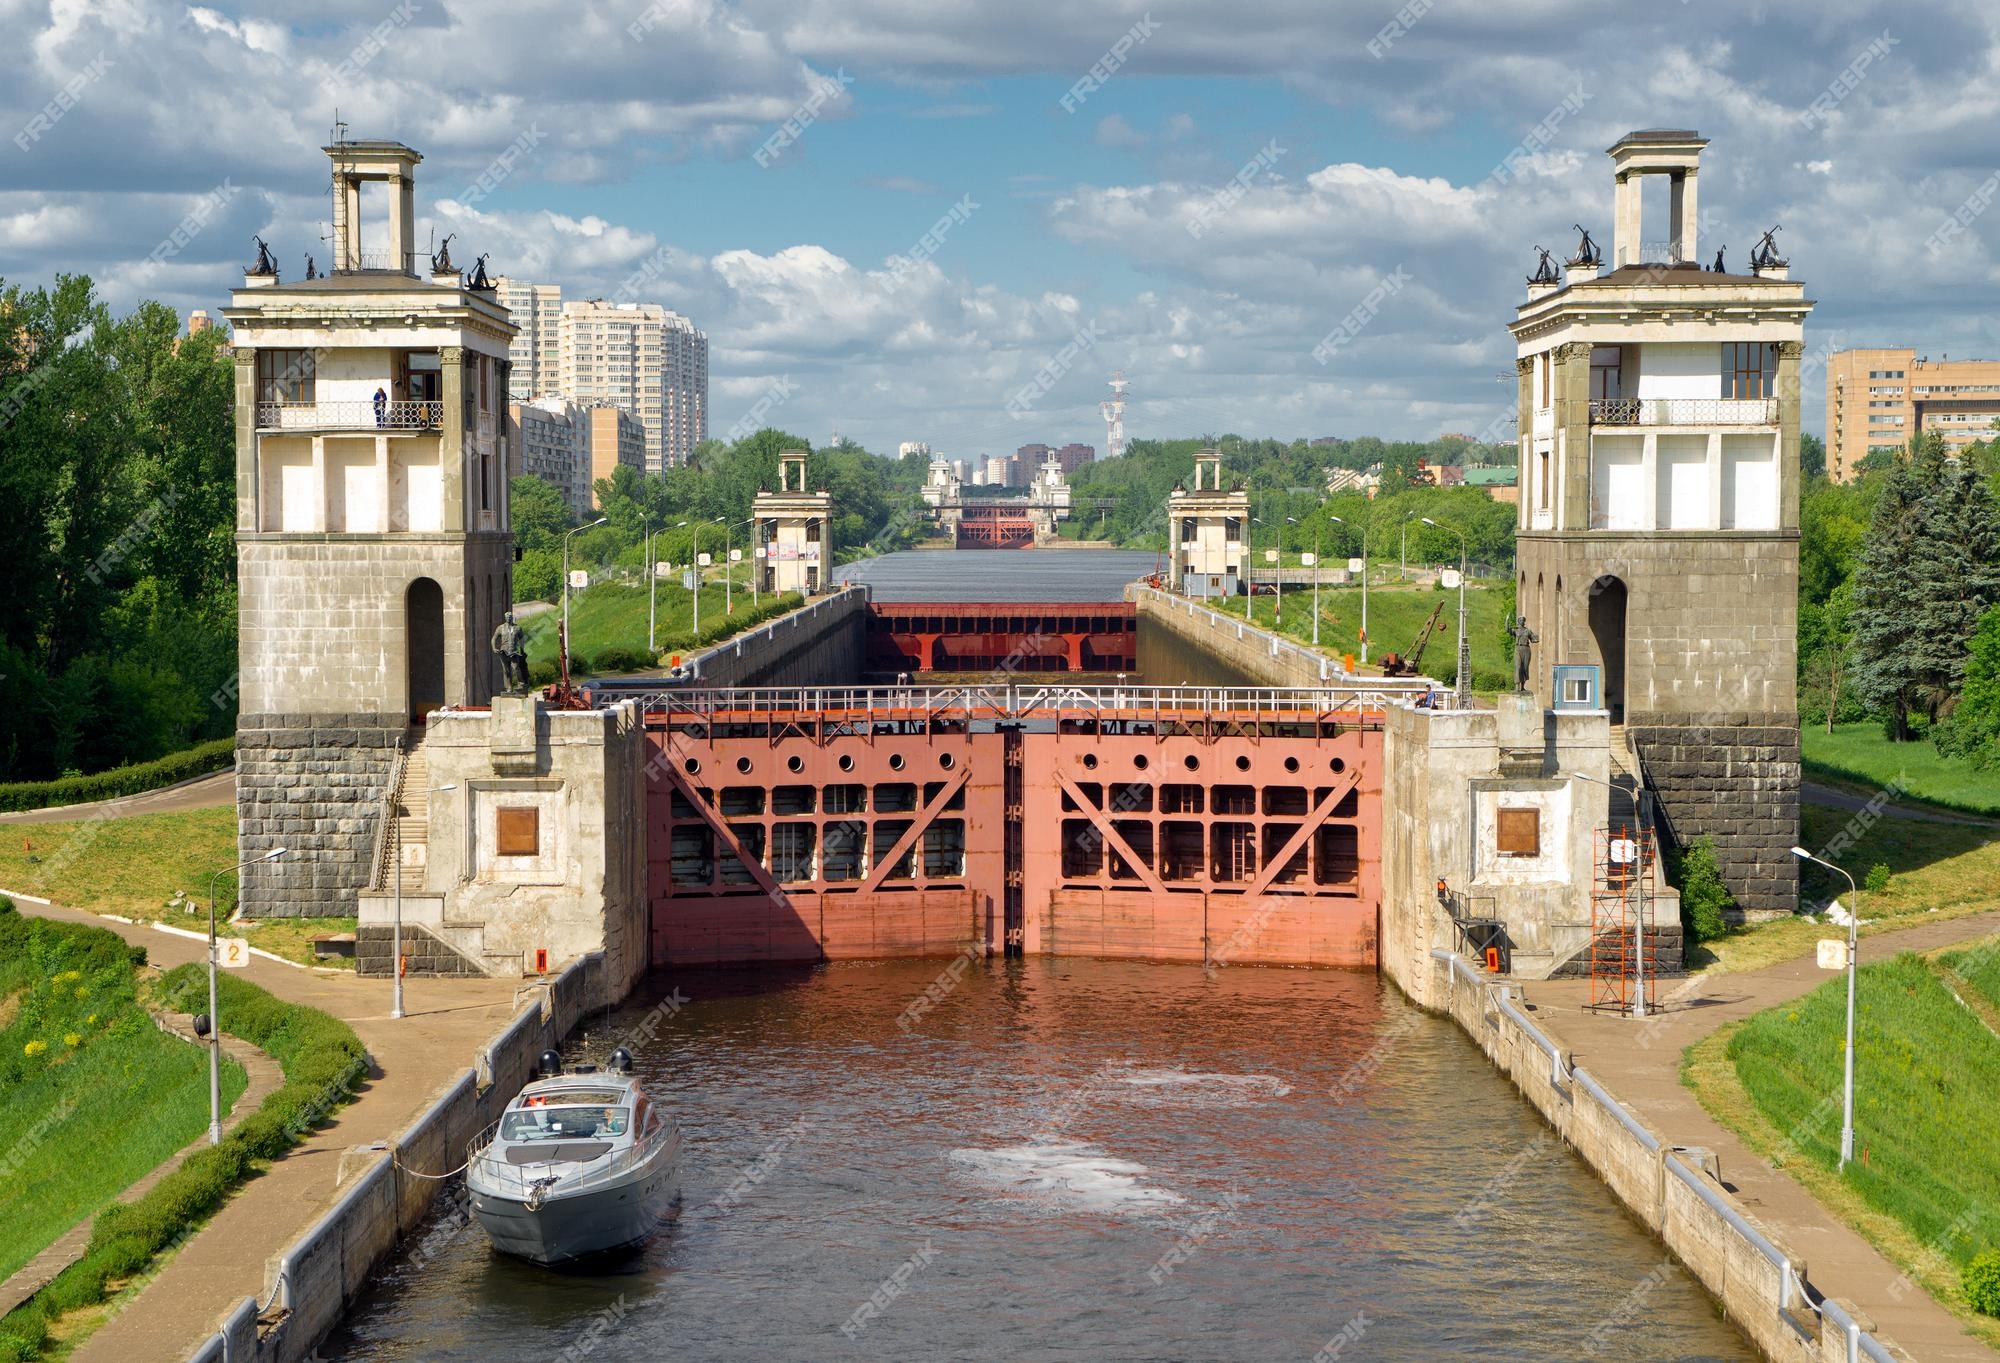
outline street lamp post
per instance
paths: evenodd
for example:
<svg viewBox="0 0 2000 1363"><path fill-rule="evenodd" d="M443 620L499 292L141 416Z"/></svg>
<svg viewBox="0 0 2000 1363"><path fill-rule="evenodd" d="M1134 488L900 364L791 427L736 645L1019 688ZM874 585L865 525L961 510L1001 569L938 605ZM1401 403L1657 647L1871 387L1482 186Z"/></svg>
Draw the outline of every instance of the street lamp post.
<svg viewBox="0 0 2000 1363"><path fill-rule="evenodd" d="M1445 529L1457 536L1461 543L1461 564L1459 573L1458 648L1455 705L1461 709L1469 708L1470 698L1470 664L1467 625L1465 585L1469 552L1464 534L1456 528L1422 516L1422 523Z"/></svg>
<svg viewBox="0 0 2000 1363"><path fill-rule="evenodd" d="M712 522L723 525L725 533L723 564L725 583L725 616L733 616L733 574L729 556L734 524L726 521L725 517L715 517Z"/></svg>
<svg viewBox="0 0 2000 1363"><path fill-rule="evenodd" d="M1277 596L1274 619L1274 624L1281 625L1282 613L1282 589L1283 571L1282 554L1282 525L1278 529ZM1296 518L1284 517L1283 524L1296 525L1300 524Z"/></svg>
<svg viewBox="0 0 2000 1363"><path fill-rule="evenodd" d="M1321 611L1320 598L1321 558L1321 525L1316 521L1314 547L1313 609L1313 628L1312 641L1315 647L1319 646L1320 640L1319 636ZM1346 524L1340 518L1329 514L1329 519L1339 523Z"/></svg>
<svg viewBox="0 0 2000 1363"><path fill-rule="evenodd" d="M394 889L392 929L392 1018L399 1019L405 1016L404 1008L402 955L400 950L402 918L402 878L400 820L392 807L390 812L393 850L391 867ZM457 789L456 782L433 789L430 794L442 793Z"/></svg>
<svg viewBox="0 0 2000 1363"><path fill-rule="evenodd" d="M1795 846L1790 850L1794 856L1819 865L1842 875L1849 882L1852 902L1848 915L1846 1020L1844 1069L1843 1123L1839 1165L1842 1170L1853 1159L1854 1123L1856 992L1859 906L1859 889L1852 876L1845 869L1815 856L1802 847Z"/></svg>
<svg viewBox="0 0 2000 1363"><path fill-rule="evenodd" d="M563 534L563 551L562 636L559 643L562 654L562 672L566 677L568 659L570 652L570 539L576 533L605 524L609 517L601 517L589 524L576 527Z"/></svg>
<svg viewBox="0 0 2000 1363"><path fill-rule="evenodd" d="M649 653L657 653L656 633L658 562L656 545L657 535L667 528L663 525L660 529L650 532L647 539L647 562L649 601Z"/></svg>
<svg viewBox="0 0 2000 1363"><path fill-rule="evenodd" d="M209 878L208 971L209 1010L208 1014L209 1078L211 1113L209 1140L211 1145L219 1145L221 1138L220 1080L219 1057L220 1037L217 976L218 958L216 915L216 883L220 876L253 864L278 860L287 854L286 847L278 847L264 854L212 872Z"/></svg>
<svg viewBox="0 0 2000 1363"><path fill-rule="evenodd" d="M1651 791L1635 782L1638 834L1635 840L1635 867L1632 879L1636 907L1634 934L1636 999L1634 1009L1634 1018L1646 1018L1645 962L1644 928L1648 902L1645 892L1644 866L1645 842L1652 826ZM1573 778L1617 789L1612 783L1580 772L1571 772Z"/></svg>

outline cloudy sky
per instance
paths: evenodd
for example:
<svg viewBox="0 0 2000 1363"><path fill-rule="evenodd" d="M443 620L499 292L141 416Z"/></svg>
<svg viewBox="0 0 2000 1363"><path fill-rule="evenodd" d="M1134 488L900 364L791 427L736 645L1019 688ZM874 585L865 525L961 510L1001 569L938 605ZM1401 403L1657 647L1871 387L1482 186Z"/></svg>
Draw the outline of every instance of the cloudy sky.
<svg viewBox="0 0 2000 1363"><path fill-rule="evenodd" d="M1481 433L1511 409L1508 320L1538 244L1569 253L1578 221L1610 239L1609 144L1632 127L1694 127L1710 139L1701 192L1703 260L1724 245L1734 269L1771 224L1817 305L1807 347L1912 343L1927 354L1994 355L2000 212L1980 216L2000 164L2000 7L1987 0L1654 0L1409 1L1267 0L1076 4L1071 0L422 0L194 6L157 0L0 0L0 279L38 285L59 271L89 272L112 302L219 308L262 233L291 277L324 248L326 142L337 110L353 137L401 139L419 149L419 237L455 232L454 256L591 297L642 274L641 295L688 313L712 339L712 429L722 431L775 385L788 394L770 418L820 443L837 431L882 451L916 438L957 455L1006 450L1031 440L1104 442L1097 404L1114 369L1129 375L1133 436ZM1322 364L1313 349L1373 295L1372 317ZM1971 225L1938 250L1938 230L1960 210ZM1807 429L1824 424L1818 387L1807 393Z"/></svg>

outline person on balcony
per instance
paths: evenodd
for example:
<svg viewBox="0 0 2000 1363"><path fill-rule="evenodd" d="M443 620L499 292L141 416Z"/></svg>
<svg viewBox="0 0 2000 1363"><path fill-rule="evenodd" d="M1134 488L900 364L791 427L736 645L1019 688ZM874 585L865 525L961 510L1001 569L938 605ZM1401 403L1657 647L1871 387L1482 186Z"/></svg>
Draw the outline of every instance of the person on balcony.
<svg viewBox="0 0 2000 1363"><path fill-rule="evenodd" d="M376 423L378 427L385 425L388 400L386 391L379 385L373 396L373 406Z"/></svg>

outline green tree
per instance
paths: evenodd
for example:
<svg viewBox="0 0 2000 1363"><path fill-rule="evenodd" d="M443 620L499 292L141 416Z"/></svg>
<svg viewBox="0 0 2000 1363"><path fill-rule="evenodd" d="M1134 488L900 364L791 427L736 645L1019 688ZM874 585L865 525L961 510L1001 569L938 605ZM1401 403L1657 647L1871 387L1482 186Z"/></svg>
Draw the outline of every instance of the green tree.
<svg viewBox="0 0 2000 1363"><path fill-rule="evenodd" d="M1942 456L1942 445L1920 440L1887 479L1856 571L1853 608L1854 684L1864 700L1887 715L1890 735L1900 741L1911 737L1913 714L1933 723L1958 692L1966 667L1967 645L1987 608L2000 596L2000 528L1991 494L1976 470Z"/></svg>
<svg viewBox="0 0 2000 1363"><path fill-rule="evenodd" d="M1982 770L2000 766L2000 605L1986 609L1970 642L1961 691L1948 715L1932 731L1933 740L1940 753L1967 758Z"/></svg>
<svg viewBox="0 0 2000 1363"><path fill-rule="evenodd" d="M1820 438L1808 432L1800 435L1799 457L1801 472L1805 482L1823 481L1827 475L1825 447Z"/></svg>
<svg viewBox="0 0 2000 1363"><path fill-rule="evenodd" d="M560 535L572 525L566 499L553 485L534 475L523 475L509 481L509 503L515 543L524 551L560 548Z"/></svg>

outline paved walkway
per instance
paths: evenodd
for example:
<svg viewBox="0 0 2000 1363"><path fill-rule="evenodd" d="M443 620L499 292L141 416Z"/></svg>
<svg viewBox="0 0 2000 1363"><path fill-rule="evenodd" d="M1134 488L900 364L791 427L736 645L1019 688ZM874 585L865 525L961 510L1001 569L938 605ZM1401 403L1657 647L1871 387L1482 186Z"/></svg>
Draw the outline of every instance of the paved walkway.
<svg viewBox="0 0 2000 1363"><path fill-rule="evenodd" d="M94 1211L0 1284L0 1316L6 1315L40 1290L83 1254L88 1246L95 1217ZM280 1066L263 1051L226 1034L222 1043L225 1053L245 1068L249 1084L224 1117L223 1130L226 1135L284 1083ZM113 1201L121 1203L134 1202L179 1166L195 1151L208 1145L206 1126L194 1140L123 1190ZM202 1044L180 1018L160 1019L176 1034L192 1044Z"/></svg>
<svg viewBox="0 0 2000 1363"><path fill-rule="evenodd" d="M1883 816L1897 819L1994 829L2000 829L2000 821L1952 811L1913 807L1887 802L1879 808ZM1857 813L1869 806L1876 797L1805 781L1801 787L1801 799L1808 803Z"/></svg>
<svg viewBox="0 0 2000 1363"><path fill-rule="evenodd" d="M248 1181L145 1289L71 1356L75 1363L115 1363L184 1357L243 1296L263 1294L265 1262L286 1248L322 1213L334 1195L341 1153L353 1146L391 1139L415 1119L447 1080L471 1065L478 1049L512 1016L516 982L490 979L409 979L405 984L407 1017L395 1021L388 1016L390 984L345 972L304 970L258 959L243 972L252 982L289 1001L314 1006L346 1021L361 1036L372 1061L371 1075L355 1100L262 1174ZM150 961L162 967L205 960L206 943L24 900L17 905L25 913L103 926L148 949Z"/></svg>
<svg viewBox="0 0 2000 1363"><path fill-rule="evenodd" d="M1660 988L1664 1012L1644 1022L1586 1011L1589 981L1546 981L1525 987L1538 1023L1667 1143L1710 1148L1718 1154L1722 1176L1743 1204L1805 1261L1812 1284L1856 1304L1878 1329L1924 1363L1992 1362L2000 1355L1974 1338L1921 1288L1910 1284L1898 1297L1892 1290L1904 1272L1826 1210L1789 1175L1774 1169L1707 1113L1678 1077L1682 1051L1724 1025L1796 999L1833 977L1807 956L1759 971L1675 981ZM2000 911L1899 930L1863 931L1860 958L1863 964L1905 949L1923 951L2000 932Z"/></svg>
<svg viewBox="0 0 2000 1363"><path fill-rule="evenodd" d="M29 811L0 814L0 824L31 824L78 821L90 818L101 811L108 817L172 812L235 805L235 771L226 770L168 787L102 801Z"/></svg>

